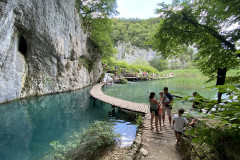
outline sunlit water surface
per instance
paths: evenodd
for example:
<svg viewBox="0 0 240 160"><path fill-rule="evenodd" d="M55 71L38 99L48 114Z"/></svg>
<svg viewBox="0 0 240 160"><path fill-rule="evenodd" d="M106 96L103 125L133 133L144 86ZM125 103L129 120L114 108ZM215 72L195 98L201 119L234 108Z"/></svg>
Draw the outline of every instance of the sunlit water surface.
<svg viewBox="0 0 240 160"><path fill-rule="evenodd" d="M177 78L176 79L172 79L156 80L145 81L131 82L127 84L107 84L109 85L103 87L103 92L108 95L122 99L140 103L144 103L149 104L149 96L150 92L155 92L156 94L156 98L160 97L158 93L163 90L164 87L168 87L170 93L174 95L183 96L187 96L191 97L193 92L196 91L202 96L206 98L213 99L217 92L216 90L212 90L207 88L205 85L201 84L195 86L189 85L179 85L179 82ZM191 108L192 104L192 102L186 102L178 101L173 104L173 108L176 112L177 108L182 108L187 109ZM194 82L194 79L190 80ZM174 99L177 100L176 96Z"/></svg>
<svg viewBox="0 0 240 160"><path fill-rule="evenodd" d="M106 121L114 125L116 133L120 133L122 136L122 141L121 146L131 145L136 133L136 125L132 124L132 119L129 118L129 114L122 112L116 112L115 116L111 116L112 110L110 105L104 104L98 101L95 102L90 98L89 91L91 87L86 88L78 91L71 92L26 99L9 103L8 104L0 105L0 160L32 160L43 159L44 156L49 153L51 148L49 143L53 141L60 141L63 145L74 132L80 132L90 124L97 120Z"/></svg>

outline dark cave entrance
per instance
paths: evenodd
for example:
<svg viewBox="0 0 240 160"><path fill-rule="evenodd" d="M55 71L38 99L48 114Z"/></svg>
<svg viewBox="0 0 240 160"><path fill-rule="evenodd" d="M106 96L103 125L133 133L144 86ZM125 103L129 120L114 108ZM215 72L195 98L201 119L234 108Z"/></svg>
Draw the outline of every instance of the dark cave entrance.
<svg viewBox="0 0 240 160"><path fill-rule="evenodd" d="M24 37L22 36L20 36L19 39L18 47L18 51L22 53L24 56L25 57L26 57L28 46L27 48L27 43Z"/></svg>

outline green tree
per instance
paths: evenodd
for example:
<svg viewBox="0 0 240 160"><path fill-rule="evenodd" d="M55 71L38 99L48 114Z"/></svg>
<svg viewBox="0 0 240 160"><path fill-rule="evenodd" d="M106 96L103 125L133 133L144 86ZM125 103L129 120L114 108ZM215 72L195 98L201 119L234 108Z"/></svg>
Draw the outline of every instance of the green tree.
<svg viewBox="0 0 240 160"><path fill-rule="evenodd" d="M109 59L116 51L113 46L112 41L110 35L112 32L112 20L107 17L109 17L113 15L117 15L118 13L116 7L117 9L117 4L116 0L76 0L76 7L82 20L83 26L85 26L85 30L88 32L89 38L91 42L95 47L101 55L102 59ZM115 33L115 37L116 35L118 33ZM98 56L96 56L97 60Z"/></svg>
<svg viewBox="0 0 240 160"><path fill-rule="evenodd" d="M92 20L92 19L99 18L105 18L113 15L117 15L118 13L117 8L117 4L116 0L76 0L76 6L78 10L81 17L82 17L84 25L88 27Z"/></svg>
<svg viewBox="0 0 240 160"><path fill-rule="evenodd" d="M91 24L90 24L89 28L91 32L90 36L94 41L98 50L101 54L101 58L104 59L108 59L112 56L117 52L113 45L113 42L110 36L112 28L111 29L112 23L111 19L105 18L95 18L97 19L93 19Z"/></svg>
<svg viewBox="0 0 240 160"><path fill-rule="evenodd" d="M133 63L132 61L132 65L141 65L145 66L150 67L150 64L144 60L142 59L144 58L139 58L141 57L137 58Z"/></svg>
<svg viewBox="0 0 240 160"><path fill-rule="evenodd" d="M149 62L151 66L155 67L156 69L160 71L167 70L168 68L168 61L164 59L160 56L157 56L155 57Z"/></svg>
<svg viewBox="0 0 240 160"><path fill-rule="evenodd" d="M240 37L240 27L230 28L227 27L236 25L240 18L239 10L240 1L238 0L231 1L225 0L204 0L200 1L196 0L193 1L189 0L175 0L171 5L167 5L164 3L159 4L160 8L155 11L162 16L163 20L159 25L153 40L153 48L165 57L176 54L179 45L195 46L199 50L196 56L196 60L200 60L201 63L199 63L200 69L205 75L209 76L210 80L217 78L216 85L224 85L227 70L235 68L239 65L239 60L237 56L240 56L240 54L235 54L236 48L235 43ZM221 94L219 91L219 102L221 98Z"/></svg>
<svg viewBox="0 0 240 160"><path fill-rule="evenodd" d="M114 17L113 22L113 28L114 32L112 32L111 36L114 41L114 44L117 44L120 40L120 42L124 42L128 43L129 42L133 45L143 48L148 49L151 47L148 43L146 43L150 38L153 31L157 26L160 20L159 18L153 18L145 20L135 19L134 18L130 19L115 19ZM115 32L118 31L120 32Z"/></svg>

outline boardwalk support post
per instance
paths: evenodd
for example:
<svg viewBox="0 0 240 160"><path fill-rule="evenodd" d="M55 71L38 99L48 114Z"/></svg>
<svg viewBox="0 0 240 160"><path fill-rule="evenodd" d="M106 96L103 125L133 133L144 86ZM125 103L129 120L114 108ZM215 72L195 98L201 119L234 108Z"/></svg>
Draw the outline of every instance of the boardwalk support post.
<svg viewBox="0 0 240 160"><path fill-rule="evenodd" d="M119 108L118 106L118 112L122 111L121 110L120 106Z"/></svg>
<svg viewBox="0 0 240 160"><path fill-rule="evenodd" d="M115 110L116 106L112 105L112 116L115 116Z"/></svg>

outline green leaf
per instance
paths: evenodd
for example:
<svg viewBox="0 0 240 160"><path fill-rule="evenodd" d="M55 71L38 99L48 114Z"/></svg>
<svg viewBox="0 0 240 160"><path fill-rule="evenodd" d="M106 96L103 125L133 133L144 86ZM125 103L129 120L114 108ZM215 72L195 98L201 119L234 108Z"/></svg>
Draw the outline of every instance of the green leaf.
<svg viewBox="0 0 240 160"><path fill-rule="evenodd" d="M231 121L238 119L234 117L235 118L228 119Z"/></svg>

